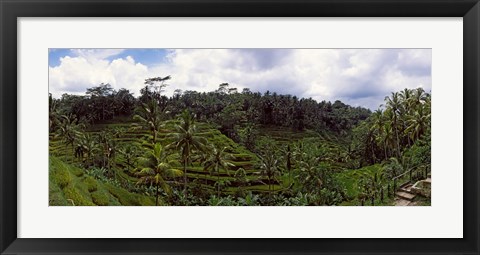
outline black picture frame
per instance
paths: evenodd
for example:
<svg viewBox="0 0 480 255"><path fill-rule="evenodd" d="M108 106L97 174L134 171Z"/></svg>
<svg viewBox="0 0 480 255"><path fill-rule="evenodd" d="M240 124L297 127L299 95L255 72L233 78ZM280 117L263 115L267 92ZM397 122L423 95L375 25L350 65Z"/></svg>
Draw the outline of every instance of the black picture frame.
<svg viewBox="0 0 480 255"><path fill-rule="evenodd" d="M190 253L205 254L359 254L479 254L479 193L479 146L478 133L480 60L479 56L480 42L480 5L478 0L371 0L364 1L352 0L243 0L143 0L139 1L131 0L110 1L106 0L0 0L1 31L0 44L1 65L0 72L1 81L0 92L0 186L0 250L2 254L182 254ZM17 117L17 17L156 17L158 16L182 17L336 17L463 17L463 58L464 135L463 143L464 159L463 225L464 237L459 239L35 239L17 238Z"/></svg>

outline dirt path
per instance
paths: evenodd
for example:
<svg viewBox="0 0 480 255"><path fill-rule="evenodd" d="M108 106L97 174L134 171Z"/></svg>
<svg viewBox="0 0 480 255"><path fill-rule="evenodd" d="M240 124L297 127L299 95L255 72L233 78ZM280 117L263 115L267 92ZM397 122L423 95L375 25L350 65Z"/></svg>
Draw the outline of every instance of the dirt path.
<svg viewBox="0 0 480 255"><path fill-rule="evenodd" d="M395 198L394 205L397 206L415 206L416 204L416 202L403 199L399 198Z"/></svg>

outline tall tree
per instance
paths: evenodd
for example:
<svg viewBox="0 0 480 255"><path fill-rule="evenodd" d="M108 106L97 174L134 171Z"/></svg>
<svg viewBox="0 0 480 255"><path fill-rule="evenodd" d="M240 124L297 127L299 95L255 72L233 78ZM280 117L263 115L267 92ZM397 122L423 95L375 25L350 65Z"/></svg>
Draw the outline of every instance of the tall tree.
<svg viewBox="0 0 480 255"><path fill-rule="evenodd" d="M264 153L264 155L258 157L261 159L260 172L261 175L267 178L268 182L268 187L270 195L271 197L272 190L273 192L272 187L274 187L274 182L277 181L277 176L279 176L280 175L279 164L278 160L276 156L273 152L269 150Z"/></svg>
<svg viewBox="0 0 480 255"><path fill-rule="evenodd" d="M399 158L401 157L399 134L399 120L398 122L399 113L401 106L400 98L398 92L392 92L391 97L386 96L388 97L385 98L387 109L386 111L390 113L389 116L392 118L388 119L391 121L391 125L393 129L396 136L397 149L396 147L397 154L398 159Z"/></svg>
<svg viewBox="0 0 480 255"><path fill-rule="evenodd" d="M68 145L71 145L72 151L72 161L75 154L75 143L80 135L80 130L83 126L79 124L77 124L77 118L72 115L62 115L60 119L60 123L57 135L61 137L65 144L66 150Z"/></svg>
<svg viewBox="0 0 480 255"><path fill-rule="evenodd" d="M136 114L132 118L140 123L134 123L133 126L138 128L139 127L143 127L147 129L151 132L152 136L152 142L154 145L157 141L157 136L158 132L163 125L162 121L164 112L161 111L156 101L151 99L148 103L142 103L136 110Z"/></svg>
<svg viewBox="0 0 480 255"><path fill-rule="evenodd" d="M226 148L226 147L219 149L215 146L214 145L211 149L208 157L204 163L204 170L208 171L211 173L215 173L217 176L217 182L220 182L220 172L222 168L229 176L229 167L233 167L235 165L230 161L234 158L233 157L232 155L225 152ZM220 186L217 185L217 196L220 197Z"/></svg>
<svg viewBox="0 0 480 255"><path fill-rule="evenodd" d="M425 113L425 111L423 107L418 107L418 110L413 113L407 120L407 125L406 131L405 129L406 134L410 134L410 138L414 141L419 139L425 132L430 124L430 113Z"/></svg>
<svg viewBox="0 0 480 255"><path fill-rule="evenodd" d="M184 192L186 195L187 183L187 165L189 165L191 161L191 154L196 150L201 152L204 148L206 143L206 139L198 135L197 128L195 123L194 118L189 111L186 110L181 114L180 123L175 126L175 130L170 136L175 140L167 147L174 148L180 152L181 157L184 170Z"/></svg>
<svg viewBox="0 0 480 255"><path fill-rule="evenodd" d="M102 153L102 167L104 167L110 163L108 162L110 153L110 148L109 144L111 139L111 134L108 132L104 130L99 133L98 134L98 141L101 147Z"/></svg>
<svg viewBox="0 0 480 255"><path fill-rule="evenodd" d="M98 86L87 89L86 94L92 102L93 111L97 112L97 116L101 116L99 119L104 120L111 115L113 116L113 110L111 106L111 101L113 101L113 96L115 92L109 83L102 83Z"/></svg>
<svg viewBox="0 0 480 255"><path fill-rule="evenodd" d="M88 134L83 134L83 135L79 140L79 145L81 148L83 152L83 156L87 156L86 157L84 164L86 167L92 164L92 160L99 151L98 145L90 134L86 133Z"/></svg>
<svg viewBox="0 0 480 255"><path fill-rule="evenodd" d="M171 164L172 160L169 159L169 155L166 154L166 152L159 142L154 145L153 150L148 152L146 156L140 158L139 161L141 167L137 174L140 178L137 184L146 184L155 185L156 195L155 205L158 205L159 191L160 186L167 194L171 194L171 189L167 182L167 178L172 178L177 177L182 175L182 171L177 169L173 168Z"/></svg>
<svg viewBox="0 0 480 255"><path fill-rule="evenodd" d="M159 96L163 91L164 93L164 88L169 84L165 84L166 81L171 79L171 77L169 74L168 76L162 77L154 77L145 79L145 84L148 86L152 87L155 93L157 93Z"/></svg>
<svg viewBox="0 0 480 255"><path fill-rule="evenodd" d="M122 154L124 158L125 162L125 163L127 166L127 171L130 171L130 167L134 166L131 164L134 163L136 157L138 152L137 147L133 146L135 145L128 144L119 150L120 154Z"/></svg>

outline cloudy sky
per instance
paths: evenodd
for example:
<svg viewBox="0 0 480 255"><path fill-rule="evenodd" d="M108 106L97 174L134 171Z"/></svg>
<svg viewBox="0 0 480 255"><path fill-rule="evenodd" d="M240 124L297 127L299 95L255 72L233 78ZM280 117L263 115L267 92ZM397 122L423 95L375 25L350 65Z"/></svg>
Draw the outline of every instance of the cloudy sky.
<svg viewBox="0 0 480 255"><path fill-rule="evenodd" d="M288 94L320 100L334 101L338 99L350 105L367 107L376 110L387 94L407 88L423 87L427 91L431 91L431 49L49 49L49 91L58 99L63 93L76 94L84 94L86 89L102 83L110 83L114 89L126 88L138 96L146 78L172 76L166 91L167 96L172 96L174 89L204 91L212 91L218 88L218 84L226 82L240 91L244 88L262 92L269 90L281 94Z"/></svg>

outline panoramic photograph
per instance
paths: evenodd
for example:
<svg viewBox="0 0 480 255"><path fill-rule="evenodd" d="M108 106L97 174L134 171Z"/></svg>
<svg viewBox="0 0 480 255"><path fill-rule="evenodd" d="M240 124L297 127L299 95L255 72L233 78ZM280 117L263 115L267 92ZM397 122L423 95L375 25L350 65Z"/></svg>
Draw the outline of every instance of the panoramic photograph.
<svg viewBox="0 0 480 255"><path fill-rule="evenodd" d="M431 135L432 49L306 49L255 48L214 49L86 49L52 48L48 50L49 81L49 206L431 206Z"/></svg>

